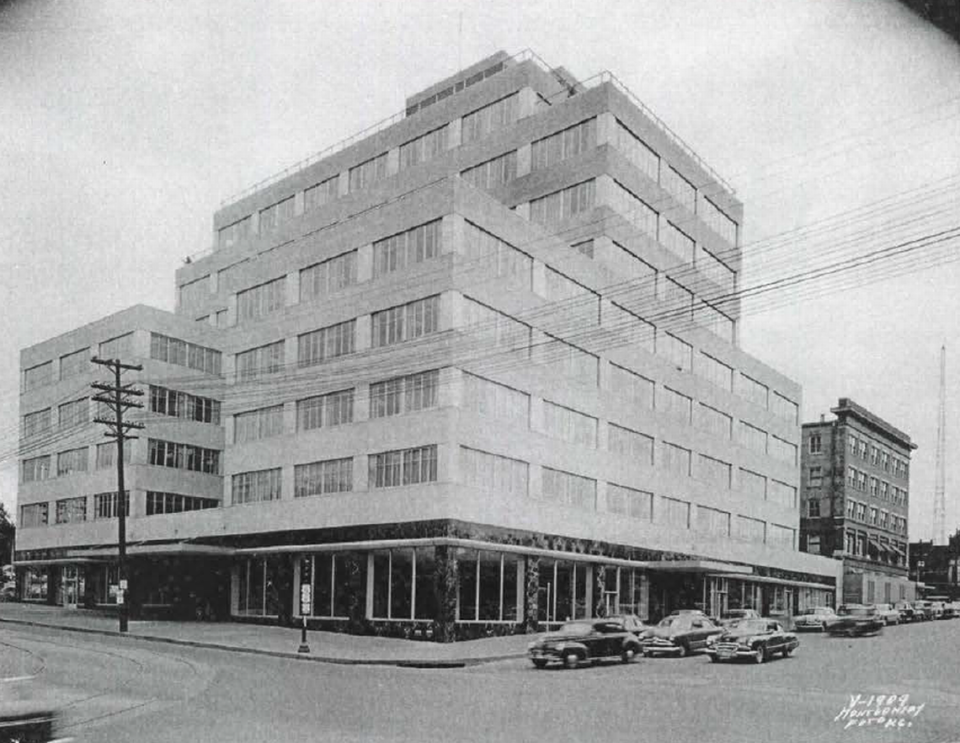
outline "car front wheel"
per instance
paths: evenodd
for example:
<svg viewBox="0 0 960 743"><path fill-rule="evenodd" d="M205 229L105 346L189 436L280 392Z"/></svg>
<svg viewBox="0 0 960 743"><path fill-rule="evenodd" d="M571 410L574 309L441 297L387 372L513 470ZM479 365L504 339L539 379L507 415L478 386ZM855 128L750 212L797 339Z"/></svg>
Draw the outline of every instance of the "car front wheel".
<svg viewBox="0 0 960 743"><path fill-rule="evenodd" d="M678 657L686 657L689 653L689 649L687 645L682 642L679 646Z"/></svg>
<svg viewBox="0 0 960 743"><path fill-rule="evenodd" d="M580 659L578 653L568 653L564 658L564 663L567 668L577 668Z"/></svg>
<svg viewBox="0 0 960 743"><path fill-rule="evenodd" d="M757 647L754 652L753 657L752 655L753 661L757 664L762 664L766 660L766 656L763 647Z"/></svg>
<svg viewBox="0 0 960 743"><path fill-rule="evenodd" d="M785 658L790 656L794 651L796 649L792 648L785 648L783 651L783 655Z"/></svg>
<svg viewBox="0 0 960 743"><path fill-rule="evenodd" d="M541 669L545 668L548 662L544 659L534 659L533 664L536 668Z"/></svg>
<svg viewBox="0 0 960 743"><path fill-rule="evenodd" d="M621 659L623 663L630 663L635 658L636 654L636 649L632 647L628 647L623 650L621 655Z"/></svg>

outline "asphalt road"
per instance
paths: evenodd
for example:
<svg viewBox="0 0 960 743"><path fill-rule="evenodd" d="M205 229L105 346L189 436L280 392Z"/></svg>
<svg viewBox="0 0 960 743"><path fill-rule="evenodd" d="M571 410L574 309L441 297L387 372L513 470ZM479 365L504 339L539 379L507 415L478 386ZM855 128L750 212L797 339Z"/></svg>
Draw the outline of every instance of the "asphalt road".
<svg viewBox="0 0 960 743"><path fill-rule="evenodd" d="M34 676L34 680L3 686L50 700L62 709L63 733L82 741L232 741L485 741L664 741L668 743L887 741L933 743L960 742L960 620L888 628L876 638L839 639L804 634L796 656L755 664L713 664L705 657L648 659L569 670L536 670L525 660L505 661L462 669L438 670L329 665L29 628L0 627L0 676ZM886 712L897 728L859 722L867 717L834 719L855 695L897 696L910 711Z"/></svg>

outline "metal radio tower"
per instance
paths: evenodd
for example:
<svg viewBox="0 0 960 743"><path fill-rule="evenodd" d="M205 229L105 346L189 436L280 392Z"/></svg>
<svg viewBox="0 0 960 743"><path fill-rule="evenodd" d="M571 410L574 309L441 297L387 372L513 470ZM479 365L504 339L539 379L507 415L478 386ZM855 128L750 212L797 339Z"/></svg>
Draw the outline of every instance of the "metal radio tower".
<svg viewBox="0 0 960 743"><path fill-rule="evenodd" d="M941 546L946 544L945 524L946 520L945 473L946 406L945 393L945 346L941 346L939 402L936 459L935 489L934 498L934 543Z"/></svg>

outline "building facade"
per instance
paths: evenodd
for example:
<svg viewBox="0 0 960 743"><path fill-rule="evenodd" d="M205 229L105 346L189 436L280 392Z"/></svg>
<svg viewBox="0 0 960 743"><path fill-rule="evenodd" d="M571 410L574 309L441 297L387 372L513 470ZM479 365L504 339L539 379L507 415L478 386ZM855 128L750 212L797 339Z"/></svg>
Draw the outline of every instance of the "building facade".
<svg viewBox="0 0 960 743"><path fill-rule="evenodd" d="M748 605L770 613L834 602L840 563L798 550L799 386L738 347L741 206L728 186L609 73L581 82L531 56L499 53L409 98L403 114L232 200L214 215L214 248L177 270L177 315L136 308L104 323L133 323L132 361L146 365L137 382L151 393L131 463L132 609L203 610L238 619L284 623L304 613L314 625L445 639L550 626L570 618L629 611L653 619L676 608L697 607L713 613ZM63 349L103 342L92 325L22 352L24 433L18 563L30 596L63 600L63 583L103 571L105 587L87 603L110 602L116 519L50 519L68 493L94 511L98 472L28 481L34 457L59 455L60 431L39 437L26 419L66 393L35 369L62 364ZM209 398L219 420L195 421L179 394ZM74 449L98 436L95 425L78 424ZM167 594L154 596L147 591L163 574Z"/></svg>
<svg viewBox="0 0 960 743"><path fill-rule="evenodd" d="M803 424L801 483L800 547L807 552L843 559L843 602L848 603L888 603L916 598L916 585L908 578L909 550L908 529L910 456L916 446L907 435L848 398L841 398L831 411L835 419Z"/></svg>

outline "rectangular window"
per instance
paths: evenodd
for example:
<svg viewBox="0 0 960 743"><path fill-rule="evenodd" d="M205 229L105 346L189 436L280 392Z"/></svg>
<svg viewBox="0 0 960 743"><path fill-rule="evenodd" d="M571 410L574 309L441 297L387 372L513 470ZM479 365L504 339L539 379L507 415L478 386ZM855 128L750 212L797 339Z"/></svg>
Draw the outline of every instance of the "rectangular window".
<svg viewBox="0 0 960 743"><path fill-rule="evenodd" d="M154 439L148 439L148 463L152 465L193 471L216 475L220 475L220 451L197 446Z"/></svg>
<svg viewBox="0 0 960 743"><path fill-rule="evenodd" d="M698 531L704 534L713 536L726 537L730 537L730 513L717 509L702 506L698 506L696 512L696 527Z"/></svg>
<svg viewBox="0 0 960 743"><path fill-rule="evenodd" d="M543 404L544 426L544 434L565 441L569 443L596 449L598 419L545 400Z"/></svg>
<svg viewBox="0 0 960 743"><path fill-rule="evenodd" d="M385 178L387 174L387 152L368 160L354 167L349 169L348 181L350 194L359 190L368 188L377 182Z"/></svg>
<svg viewBox="0 0 960 743"><path fill-rule="evenodd" d="M496 276L506 280L508 286L530 289L532 285L532 272L533 262L532 258L496 236L466 220L463 238L463 249L465 257L470 260L472 265L485 269L495 269Z"/></svg>
<svg viewBox="0 0 960 743"><path fill-rule="evenodd" d="M698 428L703 431L718 438L729 441L732 437L732 426L733 420L731 416L707 405L701 403L698 408L697 421Z"/></svg>
<svg viewBox="0 0 960 743"><path fill-rule="evenodd" d="M22 460L21 465L22 472L21 479L23 483L46 480L51 476L51 459L50 455L43 455L43 456Z"/></svg>
<svg viewBox="0 0 960 743"><path fill-rule="evenodd" d="M63 476L79 472L86 472L88 468L88 451L87 447L82 447L58 453L57 458L57 476Z"/></svg>
<svg viewBox="0 0 960 743"><path fill-rule="evenodd" d="M584 182L530 201L530 220L537 224L548 225L594 209L595 204L595 180L589 180Z"/></svg>
<svg viewBox="0 0 960 743"><path fill-rule="evenodd" d="M239 220L218 230L218 249L225 249L237 244L248 237L252 232L252 221L251 214Z"/></svg>
<svg viewBox="0 0 960 743"><path fill-rule="evenodd" d="M671 443L664 442L661 451L661 464L665 470L677 475L686 476L691 476L691 466L692 454L691 450L685 448Z"/></svg>
<svg viewBox="0 0 960 743"><path fill-rule="evenodd" d="M798 404L774 391L770 398L770 410L779 417L793 424L798 423Z"/></svg>
<svg viewBox="0 0 960 743"><path fill-rule="evenodd" d="M52 426L51 408L47 408L24 415L22 419L22 437L27 438L50 431Z"/></svg>
<svg viewBox="0 0 960 743"><path fill-rule="evenodd" d="M725 214L708 198L703 198L700 204L700 215L704 222L718 235L725 240L731 245L736 245L737 241L737 224Z"/></svg>
<svg viewBox="0 0 960 743"><path fill-rule="evenodd" d="M489 104L466 115L462 119L462 128L461 140L464 145L481 139L496 131L511 125L519 119L519 93L514 93L493 103Z"/></svg>
<svg viewBox="0 0 960 743"><path fill-rule="evenodd" d="M820 502L819 498L813 498L807 501L808 507L808 513L807 515L811 518L818 518L821 516L820 507Z"/></svg>
<svg viewBox="0 0 960 743"><path fill-rule="evenodd" d="M383 488L431 482L437 482L437 445L430 445L422 447L378 453L369 456L369 482L371 488Z"/></svg>
<svg viewBox="0 0 960 743"><path fill-rule="evenodd" d="M96 470L110 469L116 466L117 445L115 441L97 444L96 453ZM124 463L127 464L131 463L131 451L132 441L129 439L124 439Z"/></svg>
<svg viewBox="0 0 960 743"><path fill-rule="evenodd" d="M692 368L693 350L692 346L669 333L661 333L660 337L660 341L657 345L657 354L661 356L680 371L689 372Z"/></svg>
<svg viewBox="0 0 960 743"><path fill-rule="evenodd" d="M85 496L69 498L56 501L56 524L75 523L86 521L87 515L87 500Z"/></svg>
<svg viewBox="0 0 960 743"><path fill-rule="evenodd" d="M399 168L402 170L418 164L430 161L440 156L448 148L448 126L444 126L437 128L401 145L399 151Z"/></svg>
<svg viewBox="0 0 960 743"><path fill-rule="evenodd" d="M618 182L614 181L614 186L610 194L611 202L607 205L644 234L654 240L658 240L658 226L659 216L657 211Z"/></svg>
<svg viewBox="0 0 960 743"><path fill-rule="evenodd" d="M85 398L60 405L58 409L58 424L61 429L86 423L89 419L89 401Z"/></svg>
<svg viewBox="0 0 960 743"><path fill-rule="evenodd" d="M652 354L656 352L656 327L632 311L617 303L611 302L602 306L601 324L603 328L617 331L628 340L630 345Z"/></svg>
<svg viewBox="0 0 960 743"><path fill-rule="evenodd" d="M694 240L681 230L675 226L672 222L667 221L664 225L660 237L661 243L672 253L681 260L686 263L692 264L694 260L695 248L695 244Z"/></svg>
<svg viewBox="0 0 960 743"><path fill-rule="evenodd" d="M237 380L242 382L256 379L263 375L280 372L284 366L284 340L272 343L235 354L235 371Z"/></svg>
<svg viewBox="0 0 960 743"><path fill-rule="evenodd" d="M357 265L357 251L354 250L300 270L300 302L306 302L325 298L347 287L358 284Z"/></svg>
<svg viewBox="0 0 960 743"><path fill-rule="evenodd" d="M767 478L764 476L745 469L739 469L740 488L744 494L758 500L765 500L767 496Z"/></svg>
<svg viewBox="0 0 960 743"><path fill-rule="evenodd" d="M60 357L60 381L80 375L89 370L89 366L90 348L84 348Z"/></svg>
<svg viewBox="0 0 960 743"><path fill-rule="evenodd" d="M429 335L439 331L439 319L440 295L436 295L377 312L372 314L372 344L374 348L383 347Z"/></svg>
<svg viewBox="0 0 960 743"><path fill-rule="evenodd" d="M766 432L744 421L740 421L740 444L750 450L760 454L767 454L767 439L768 437Z"/></svg>
<svg viewBox="0 0 960 743"><path fill-rule="evenodd" d="M464 410L498 419L524 429L529 426L529 416L530 396L525 393L463 371L463 404Z"/></svg>
<svg viewBox="0 0 960 743"><path fill-rule="evenodd" d="M133 333L128 333L100 343L98 356L103 359L126 359L133 355ZM219 369L214 373L219 373Z"/></svg>
<svg viewBox="0 0 960 743"><path fill-rule="evenodd" d="M796 508L796 489L794 486L772 479L769 482L768 497L769 501L785 507L792 508Z"/></svg>
<svg viewBox="0 0 960 743"><path fill-rule="evenodd" d="M408 412L413 412L436 407L438 403L439 380L440 370L431 370L370 384L370 418L381 418Z"/></svg>
<svg viewBox="0 0 960 743"><path fill-rule="evenodd" d="M654 455L654 441L653 437L610 423L608 423L608 449L613 453L628 459L634 463L646 466L652 466Z"/></svg>
<svg viewBox="0 0 960 743"><path fill-rule="evenodd" d="M146 516L185 512L219 507L220 503L217 499L205 498L166 492L146 491Z"/></svg>
<svg viewBox="0 0 960 743"><path fill-rule="evenodd" d="M821 485L823 479L821 466L812 466L809 469L808 485L812 487L817 487Z"/></svg>
<svg viewBox="0 0 960 743"><path fill-rule="evenodd" d="M289 221L293 218L295 201L293 195L260 211L259 228L261 236L279 228L283 224Z"/></svg>
<svg viewBox="0 0 960 743"><path fill-rule="evenodd" d="M105 519L118 518L118 500L116 492L94 494L94 519ZM130 516L130 502L129 491L126 491L123 498L125 516Z"/></svg>
<svg viewBox="0 0 960 743"><path fill-rule="evenodd" d="M42 526L48 524L48 503L34 503L36 504L25 505L21 506L21 516L19 526L22 528L28 528Z"/></svg>
<svg viewBox="0 0 960 743"><path fill-rule="evenodd" d="M784 440L776 436L771 435L769 441L769 454L773 457L789 464L797 464L797 460L798 448L796 444Z"/></svg>
<svg viewBox="0 0 960 743"><path fill-rule="evenodd" d="M668 165L660 170L660 185L691 213L696 212L696 189L694 185L673 168Z"/></svg>
<svg viewBox="0 0 960 743"><path fill-rule="evenodd" d="M558 504L586 510L596 510L596 480L555 469L542 467L542 498L547 501Z"/></svg>
<svg viewBox="0 0 960 743"><path fill-rule="evenodd" d="M820 554L821 544L821 540L819 535L809 535L807 538L807 552L814 554Z"/></svg>
<svg viewBox="0 0 960 743"><path fill-rule="evenodd" d="M754 403L764 409L767 409L768 403L769 390L767 386L746 375L741 373L740 378L739 392L742 397Z"/></svg>
<svg viewBox="0 0 960 743"><path fill-rule="evenodd" d="M702 480L718 488L725 490L730 489L731 485L731 477L732 467L729 463L701 454L698 463L698 474Z"/></svg>
<svg viewBox="0 0 960 743"><path fill-rule="evenodd" d="M460 451L460 474L463 484L473 487L505 495L523 497L528 496L529 474L529 466L526 462L461 446Z"/></svg>
<svg viewBox="0 0 960 743"><path fill-rule="evenodd" d="M26 392L47 384L53 381L53 365L52 361L48 361L23 370L23 391Z"/></svg>
<svg viewBox="0 0 960 743"><path fill-rule="evenodd" d="M442 239L441 220L435 220L373 243L373 278L377 278L438 257L442 249Z"/></svg>
<svg viewBox="0 0 960 743"><path fill-rule="evenodd" d="M237 293L237 323L259 319L280 310L284 307L286 281L284 276Z"/></svg>
<svg viewBox="0 0 960 743"><path fill-rule="evenodd" d="M151 359L194 369L210 374L219 375L221 370L221 352L160 334L151 332L151 344L150 355Z"/></svg>
<svg viewBox="0 0 960 743"><path fill-rule="evenodd" d="M333 460L321 461L295 466L295 498L333 493L348 492L353 491L353 461L352 457Z"/></svg>
<svg viewBox="0 0 960 743"><path fill-rule="evenodd" d="M659 182L659 171L660 159L656 152L649 147L621 122L617 120L614 142L614 147L620 151L634 165L649 178L655 182Z"/></svg>
<svg viewBox="0 0 960 743"><path fill-rule="evenodd" d="M531 154L531 170L535 172L552 166L564 160L571 158L596 147L596 118L591 118L557 133L533 142Z"/></svg>
<svg viewBox="0 0 960 743"><path fill-rule="evenodd" d="M772 523L768 526L768 543L784 549L794 549L795 545L795 538L796 530L790 527Z"/></svg>
<svg viewBox="0 0 960 743"><path fill-rule="evenodd" d="M235 414L234 419L234 443L238 444L283 435L283 404Z"/></svg>
<svg viewBox="0 0 960 743"><path fill-rule="evenodd" d="M697 268L706 278L719 286L721 295L730 295L736 290L736 272L715 254L700 246L697 259ZM707 289L704 293L715 293L714 290Z"/></svg>
<svg viewBox="0 0 960 743"><path fill-rule="evenodd" d="M660 496L657 505L657 511L655 519L658 524L679 529L690 529L690 502L664 496Z"/></svg>
<svg viewBox="0 0 960 743"><path fill-rule="evenodd" d="M610 363L610 373L608 379L611 393L617 397L644 410L652 410L654 406L654 393L655 383L651 380L623 367Z"/></svg>
<svg viewBox="0 0 960 743"><path fill-rule="evenodd" d="M306 333L298 336L298 367L303 368L316 365L337 358L355 353L356 347L356 320L352 319L341 323Z"/></svg>
<svg viewBox="0 0 960 743"><path fill-rule="evenodd" d="M176 391L153 385L149 385L149 408L151 412L172 417L219 425L220 421L220 401Z"/></svg>
<svg viewBox="0 0 960 743"><path fill-rule="evenodd" d="M315 185L304 190L304 213L308 212L318 208L337 199L339 195L339 176L335 175Z"/></svg>
<svg viewBox="0 0 960 743"><path fill-rule="evenodd" d="M354 418L354 409L355 389L349 389L304 399L297 401L297 431L305 431L325 427L331 427L353 422Z"/></svg>
<svg viewBox="0 0 960 743"><path fill-rule="evenodd" d="M764 521L744 516L737 516L737 538L746 541L761 544L765 542L766 529L766 525Z"/></svg>
<svg viewBox="0 0 960 743"><path fill-rule="evenodd" d="M697 358L696 373L700 377L721 389L729 392L733 392L733 368L723 363L704 352L700 352Z"/></svg>
<svg viewBox="0 0 960 743"><path fill-rule="evenodd" d="M820 434L813 434L808 438L809 453L820 453L822 450L822 439Z"/></svg>
<svg viewBox="0 0 960 743"><path fill-rule="evenodd" d="M663 387L657 403L657 408L660 413L678 423L685 425L690 425L692 420L693 399L689 397L673 390L667 387Z"/></svg>
<svg viewBox="0 0 960 743"><path fill-rule="evenodd" d="M245 472L232 475L232 504L236 505L277 500L281 499L281 468Z"/></svg>
<svg viewBox="0 0 960 743"><path fill-rule="evenodd" d="M647 492L609 483L606 489L606 509L608 513L613 513L648 522L652 522L653 506L653 493Z"/></svg>
<svg viewBox="0 0 960 743"><path fill-rule="evenodd" d="M490 190L513 181L517 176L517 151L514 150L463 171L460 175L467 182L477 188L484 190Z"/></svg>
<svg viewBox="0 0 960 743"><path fill-rule="evenodd" d="M194 310L202 306L210 295L210 274L180 285L178 289L179 295L178 307L180 312L185 312Z"/></svg>

